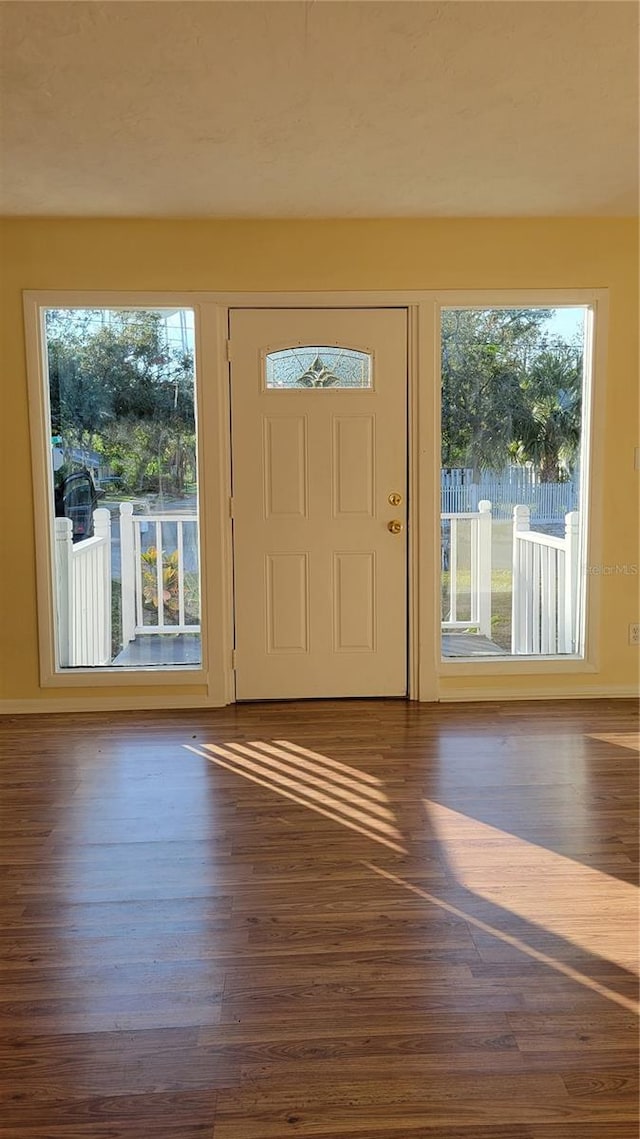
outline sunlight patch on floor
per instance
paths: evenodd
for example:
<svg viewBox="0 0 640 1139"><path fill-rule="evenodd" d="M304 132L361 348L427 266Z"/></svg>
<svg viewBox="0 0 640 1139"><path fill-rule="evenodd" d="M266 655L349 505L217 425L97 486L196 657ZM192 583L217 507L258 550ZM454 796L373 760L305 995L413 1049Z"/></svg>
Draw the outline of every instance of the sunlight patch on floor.
<svg viewBox="0 0 640 1139"><path fill-rule="evenodd" d="M637 888L633 885L436 802L424 800L430 829L438 840L452 870L460 884L481 897L591 953L596 954L623 968L633 970L637 967Z"/></svg>
<svg viewBox="0 0 640 1139"><path fill-rule="evenodd" d="M220 766L316 812L400 853L406 853L402 835L395 824L395 815L386 805L386 797L379 787L379 780L335 760L282 741L252 741L246 744L232 743L224 745L209 743L197 747L184 745L186 749Z"/></svg>
<svg viewBox="0 0 640 1139"><path fill-rule="evenodd" d="M590 733L588 738L626 748L635 751L640 752L640 736L634 733L615 733Z"/></svg>
<svg viewBox="0 0 640 1139"><path fill-rule="evenodd" d="M533 947L521 939L479 918L412 883L373 863L363 860L363 865L372 872L451 914L463 920L475 928L494 937L499 941L510 946L530 958L542 964L628 1010L637 1013L638 1003L614 991L605 984L547 953Z"/></svg>
<svg viewBox="0 0 640 1139"><path fill-rule="evenodd" d="M435 802L424 799L429 825L427 837L436 839L457 883L481 900L499 908L499 913L513 914L536 929L625 970L633 971L638 957L629 948L635 944L636 887ZM269 741L257 740L244 743L183 745L184 749L227 771L240 776L400 854L410 853L377 777L285 740ZM637 1003L553 954L553 946L546 952L484 918L430 892L367 860L360 863L377 875L466 922L508 946L627 1009L637 1011Z"/></svg>

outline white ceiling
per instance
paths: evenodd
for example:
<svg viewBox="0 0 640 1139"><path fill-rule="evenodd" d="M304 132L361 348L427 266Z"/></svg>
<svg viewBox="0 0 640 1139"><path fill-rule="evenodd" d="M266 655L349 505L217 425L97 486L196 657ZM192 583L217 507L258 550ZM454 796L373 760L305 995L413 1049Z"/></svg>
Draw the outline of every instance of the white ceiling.
<svg viewBox="0 0 640 1139"><path fill-rule="evenodd" d="M638 3L589 0L445 2L243 2L27 2L0 3L3 25L2 213L13 215L296 217L581 215L624 215L638 212Z"/></svg>

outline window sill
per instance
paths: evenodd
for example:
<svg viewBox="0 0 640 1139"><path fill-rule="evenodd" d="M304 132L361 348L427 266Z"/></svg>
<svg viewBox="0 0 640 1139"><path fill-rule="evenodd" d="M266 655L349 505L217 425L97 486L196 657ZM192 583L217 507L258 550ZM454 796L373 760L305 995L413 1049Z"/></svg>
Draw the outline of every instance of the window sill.
<svg viewBox="0 0 640 1139"><path fill-rule="evenodd" d="M454 661L440 660L438 671L441 678L460 676L543 675L551 675L596 673L598 669L592 661L578 655L566 656L525 656L497 658L488 656L485 660L477 658L458 658Z"/></svg>
<svg viewBox="0 0 640 1139"><path fill-rule="evenodd" d="M59 671L42 677L40 683L42 688L67 688L86 687L110 689L116 687L149 687L190 685L195 686L208 686L208 671L200 666L182 666L178 668L155 667L143 668L112 668L106 667Z"/></svg>

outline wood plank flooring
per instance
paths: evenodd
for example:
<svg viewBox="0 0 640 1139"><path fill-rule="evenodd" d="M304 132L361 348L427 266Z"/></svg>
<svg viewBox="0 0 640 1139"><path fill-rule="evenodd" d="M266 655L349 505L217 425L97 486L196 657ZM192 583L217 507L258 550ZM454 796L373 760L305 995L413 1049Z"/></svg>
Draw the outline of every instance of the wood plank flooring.
<svg viewBox="0 0 640 1139"><path fill-rule="evenodd" d="M0 1139L537 1139L637 1139L637 746L635 705L622 701L423 706L399 701L352 701L235 706L210 712L100 714L5 718L0 730Z"/></svg>

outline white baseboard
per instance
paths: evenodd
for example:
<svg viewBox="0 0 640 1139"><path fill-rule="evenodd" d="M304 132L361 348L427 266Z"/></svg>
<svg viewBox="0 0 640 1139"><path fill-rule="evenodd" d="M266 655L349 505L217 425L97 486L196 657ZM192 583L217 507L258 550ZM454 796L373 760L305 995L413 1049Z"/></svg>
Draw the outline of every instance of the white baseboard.
<svg viewBox="0 0 640 1139"><path fill-rule="evenodd" d="M439 702L468 702L519 701L524 702L544 700L605 699L638 699L640 694L638 689L628 685L608 686L576 686L570 690L560 691L556 688L537 689L526 694L509 689L495 687L489 692L486 687L482 688L471 686L456 689L455 691L439 694Z"/></svg>
<svg viewBox="0 0 640 1139"><path fill-rule="evenodd" d="M178 696L147 695L138 697L126 697L110 696L99 699L74 697L62 700L53 698L16 700L0 700L0 716L85 712L90 713L118 711L138 711L164 709L207 709L226 706L224 701L207 700L201 696ZM612 699L639 698L638 690L631 686L620 685L599 687L577 686L570 691L558 692L557 688L538 689L526 695L516 692L512 689L494 688L489 692L486 688L469 686L439 696L439 702L476 702L593 699Z"/></svg>

